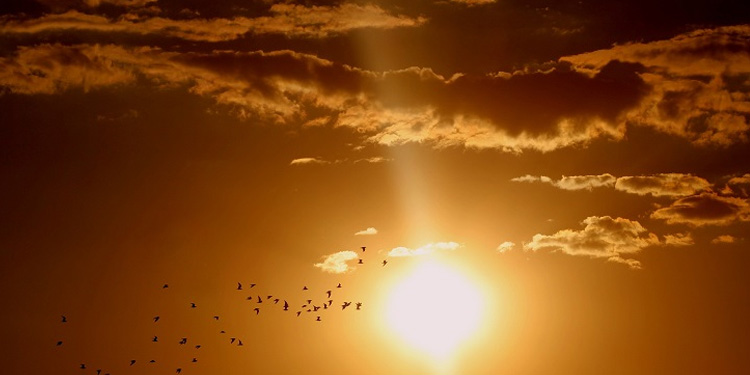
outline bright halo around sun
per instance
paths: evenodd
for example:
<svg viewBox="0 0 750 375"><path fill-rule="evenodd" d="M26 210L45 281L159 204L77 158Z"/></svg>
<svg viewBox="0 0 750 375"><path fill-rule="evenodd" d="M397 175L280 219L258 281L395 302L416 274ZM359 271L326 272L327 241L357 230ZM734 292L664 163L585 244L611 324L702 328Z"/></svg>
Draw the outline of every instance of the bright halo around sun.
<svg viewBox="0 0 750 375"><path fill-rule="evenodd" d="M417 266L417 268L394 288L387 303L387 320L390 326L410 344L434 357L438 362L448 361L458 345L476 331L482 319L484 307L483 299L478 287L472 284L467 278L450 268L436 262L428 261Z"/></svg>

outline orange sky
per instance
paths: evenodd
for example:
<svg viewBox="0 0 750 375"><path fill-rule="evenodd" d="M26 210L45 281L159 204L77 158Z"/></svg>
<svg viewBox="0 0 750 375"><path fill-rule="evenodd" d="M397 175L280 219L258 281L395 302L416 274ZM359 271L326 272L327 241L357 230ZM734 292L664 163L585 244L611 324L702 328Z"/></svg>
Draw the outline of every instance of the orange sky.
<svg viewBox="0 0 750 375"><path fill-rule="evenodd" d="M750 239L750 25L741 1L701 3L631 1L592 3L585 1L312 1L308 2L135 0L39 0L0 5L0 288L3 374L96 374L225 374L736 374L750 372L750 305L747 243ZM464 293L481 296L478 325L449 352L437 356L404 338L389 316L416 314L412 326L425 323L428 344L466 322ZM449 269L412 298L436 295L434 299L401 309L390 302L409 281L433 263ZM440 281L459 280L475 289L462 291Z"/></svg>

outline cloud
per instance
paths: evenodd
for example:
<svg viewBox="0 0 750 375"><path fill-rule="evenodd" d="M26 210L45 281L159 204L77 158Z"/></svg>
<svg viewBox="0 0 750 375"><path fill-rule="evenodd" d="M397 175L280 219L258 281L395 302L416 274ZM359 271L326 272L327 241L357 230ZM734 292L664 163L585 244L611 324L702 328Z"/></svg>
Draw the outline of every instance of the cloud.
<svg viewBox="0 0 750 375"><path fill-rule="evenodd" d="M403 257L425 255L430 254L436 251L450 251L455 250L461 247L461 245L455 242L439 242L435 243L430 243L415 249L412 249L404 247L396 247L389 251L388 256L391 257Z"/></svg>
<svg viewBox="0 0 750 375"><path fill-rule="evenodd" d="M489 4L495 3L498 0L448 0L452 2L464 4L468 6L473 6Z"/></svg>
<svg viewBox="0 0 750 375"><path fill-rule="evenodd" d="M639 64L645 68L640 76L651 89L635 108L630 109L622 118L626 121L641 126L648 126L663 132L683 137L698 145L728 146L740 142L747 142L750 128L750 87L747 83L747 78L750 73L750 54L746 48L750 40L750 24L692 31L670 39L643 43L627 43L607 49L562 58L561 60L572 63L576 70L596 72L611 61L621 61Z"/></svg>
<svg viewBox="0 0 750 375"><path fill-rule="evenodd" d="M514 182L542 182L566 190L589 190L600 187L613 187L617 190L639 195L668 196L685 196L694 194L711 188L711 184L704 179L690 174L668 173L649 175L616 177L608 173L597 175L564 176L559 180L554 180L546 176L537 176L527 175L510 179Z"/></svg>
<svg viewBox="0 0 750 375"><path fill-rule="evenodd" d="M704 179L690 174L670 173L657 174L644 176L627 176L618 178L615 185L615 189L633 194L644 195L650 194L654 196L684 196L691 195L706 190L710 190L711 184Z"/></svg>
<svg viewBox="0 0 750 375"><path fill-rule="evenodd" d="M356 232L354 235L374 235L378 233L377 229L373 227L368 227L367 229Z"/></svg>
<svg viewBox="0 0 750 375"><path fill-rule="evenodd" d="M733 194L737 194L747 198L750 194L750 174L745 174L741 176L736 176L729 179L727 183L727 187L729 187L728 193Z"/></svg>
<svg viewBox="0 0 750 375"><path fill-rule="evenodd" d="M668 234L664 236L664 244L672 246L687 246L694 245L694 240L690 233L676 233L674 234Z"/></svg>
<svg viewBox="0 0 750 375"><path fill-rule="evenodd" d="M524 244L524 250L538 251L544 249L556 250L572 256L584 256L592 258L602 258L612 261L626 264L633 268L640 268L640 263L629 256L638 253L644 248L660 244L658 237L654 234L647 231L639 222L620 218L590 216L580 223L585 226L583 230L573 230L569 229L561 230L552 235L537 234L533 236L532 241Z"/></svg>
<svg viewBox="0 0 750 375"><path fill-rule="evenodd" d="M720 196L713 192L705 192L700 194L681 198L675 201L669 206L657 209L651 214L651 218L664 220L669 224L686 224L692 226L719 225L727 225L736 221L750 221L750 207L747 201L741 198Z"/></svg>
<svg viewBox="0 0 750 375"><path fill-rule="evenodd" d="M178 38L194 41L219 42L237 39L246 34L281 34L292 37L323 38L357 29L366 28L390 29L400 27L414 27L425 23L426 19L422 17L412 18L407 16L390 14L378 6L345 3L335 6L307 6L290 4L275 4L270 7L268 16L249 18L245 17L200 19L172 19L128 13L113 19L103 16L84 13L75 10L28 19L7 16L0 18L0 34L32 34L50 31L88 31L114 33L151 34ZM114 5L137 4L144 3L143 0L138 1L110 0ZM93 0L91 4L98 4L102 1Z"/></svg>
<svg viewBox="0 0 750 375"><path fill-rule="evenodd" d="M320 263L313 264L314 266L319 268L325 272L338 274L347 272L354 269L353 267L349 266L347 262L357 259L358 257L357 253L350 251L341 251L322 257L325 259Z"/></svg>
<svg viewBox="0 0 750 375"><path fill-rule="evenodd" d="M504 241L506 242L501 243L496 249L497 252L502 253L508 252L514 248L516 244L512 242L508 241Z"/></svg>
<svg viewBox="0 0 750 375"><path fill-rule="evenodd" d="M317 158L309 157L304 157L306 158L301 158L293 159L290 163L290 165L302 165L321 164L329 164L330 162Z"/></svg>
<svg viewBox="0 0 750 375"><path fill-rule="evenodd" d="M719 235L711 241L711 243L716 244L729 244L737 242L738 240L737 238L730 235Z"/></svg>

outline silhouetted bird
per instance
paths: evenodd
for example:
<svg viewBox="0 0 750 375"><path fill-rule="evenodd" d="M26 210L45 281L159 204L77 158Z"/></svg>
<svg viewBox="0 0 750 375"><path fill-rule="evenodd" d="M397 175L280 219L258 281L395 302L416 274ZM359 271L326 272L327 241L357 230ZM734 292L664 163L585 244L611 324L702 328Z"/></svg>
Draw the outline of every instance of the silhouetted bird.
<svg viewBox="0 0 750 375"><path fill-rule="evenodd" d="M165 289L169 287L169 285L168 284L164 284L162 288Z"/></svg>
<svg viewBox="0 0 750 375"><path fill-rule="evenodd" d="M307 304L311 304L312 300L310 299L308 299L307 302Z"/></svg>
<svg viewBox="0 0 750 375"><path fill-rule="evenodd" d="M257 303L262 303L263 302L260 296L258 296Z"/></svg>
<svg viewBox="0 0 750 375"><path fill-rule="evenodd" d="M328 297L330 300L332 291L331 290L327 290L329 291L326 291L327 295L327 299Z"/></svg>
<svg viewBox="0 0 750 375"><path fill-rule="evenodd" d="M249 300L253 300L253 297L251 296L249 296L245 299Z"/></svg>
<svg viewBox="0 0 750 375"><path fill-rule="evenodd" d="M179 343L181 345L182 345L186 344L187 340L187 338L182 338Z"/></svg>
<svg viewBox="0 0 750 375"><path fill-rule="evenodd" d="M328 302L329 306L332 306L333 300L329 300Z"/></svg>
<svg viewBox="0 0 750 375"><path fill-rule="evenodd" d="M251 283L250 286L250 288L252 288L257 285L253 283Z"/></svg>
<svg viewBox="0 0 750 375"><path fill-rule="evenodd" d="M284 311L288 311L288 308L289 306L286 300L285 299L283 309Z"/></svg>
<svg viewBox="0 0 750 375"><path fill-rule="evenodd" d="M219 316L213 316L214 319L218 321L219 320Z"/></svg>
<svg viewBox="0 0 750 375"><path fill-rule="evenodd" d="M195 347L196 349L200 349L201 347L201 345L196 345Z"/></svg>
<svg viewBox="0 0 750 375"><path fill-rule="evenodd" d="M196 308L197 307L195 303L191 303L191 308Z"/></svg>
<svg viewBox="0 0 750 375"><path fill-rule="evenodd" d="M182 370L181 368L177 368L176 371L177 374L180 374Z"/></svg>
<svg viewBox="0 0 750 375"><path fill-rule="evenodd" d="M152 340L152 342L158 342L158 337L156 336L154 336Z"/></svg>
<svg viewBox="0 0 750 375"><path fill-rule="evenodd" d="M196 361L197 363L197 359L195 357L191 359L193 360L191 362L195 363Z"/></svg>
<svg viewBox="0 0 750 375"><path fill-rule="evenodd" d="M227 332L223 330L220 331L221 334L225 334Z"/></svg>
<svg viewBox="0 0 750 375"><path fill-rule="evenodd" d="M155 316L153 319L154 323L155 322L159 321L160 317L159 316Z"/></svg>
<svg viewBox="0 0 750 375"><path fill-rule="evenodd" d="M277 304L280 300L281 299L278 298L274 299L274 304Z"/></svg>
<svg viewBox="0 0 750 375"><path fill-rule="evenodd" d="M254 310L256 313L257 316L259 314L259 310L261 309L258 308L254 308Z"/></svg>
<svg viewBox="0 0 750 375"><path fill-rule="evenodd" d="M361 309L362 304L361 302L357 302L356 305L356 309L359 310Z"/></svg>
<svg viewBox="0 0 750 375"><path fill-rule="evenodd" d="M365 252L366 247L364 246L361 247L363 252Z"/></svg>
<svg viewBox="0 0 750 375"><path fill-rule="evenodd" d="M337 288L342 288L341 283L338 283Z"/></svg>
<svg viewBox="0 0 750 375"><path fill-rule="evenodd" d="M242 290L242 285L239 281L238 283L237 290Z"/></svg>
<svg viewBox="0 0 750 375"><path fill-rule="evenodd" d="M327 309L328 307L327 303L324 303L323 306L324 309Z"/></svg>
<svg viewBox="0 0 750 375"><path fill-rule="evenodd" d="M321 317L319 316L318 315L316 321L321 321Z"/></svg>
<svg viewBox="0 0 750 375"><path fill-rule="evenodd" d="M130 360L130 366L134 365L136 362L136 360Z"/></svg>
<svg viewBox="0 0 750 375"><path fill-rule="evenodd" d="M309 312L307 313L311 312L311 309L307 309L306 312Z"/></svg>
<svg viewBox="0 0 750 375"><path fill-rule="evenodd" d="M358 260L358 264L363 264L363 260L361 258Z"/></svg>
<svg viewBox="0 0 750 375"><path fill-rule="evenodd" d="M301 311L297 311L296 314L297 317L299 317L301 313Z"/></svg>
<svg viewBox="0 0 750 375"><path fill-rule="evenodd" d="M243 344L241 340L238 340L238 346L243 346Z"/></svg>
<svg viewBox="0 0 750 375"><path fill-rule="evenodd" d="M309 289L305 286L304 285L302 290L307 290Z"/></svg>
<svg viewBox="0 0 750 375"><path fill-rule="evenodd" d="M101 374L102 369L101 371L101 369L97 369L96 371L97 375Z"/></svg>
<svg viewBox="0 0 750 375"><path fill-rule="evenodd" d="M148 362L150 363L155 363L157 362L153 359Z"/></svg>
<svg viewBox="0 0 750 375"><path fill-rule="evenodd" d="M67 321L67 320L66 316L62 315L61 318L61 323L66 323Z"/></svg>
<svg viewBox="0 0 750 375"><path fill-rule="evenodd" d="M304 304L300 307L303 308L305 308L309 305L305 304Z"/></svg>
<svg viewBox="0 0 750 375"><path fill-rule="evenodd" d="M272 297L272 295L268 295L267 298L267 299L271 299Z"/></svg>
<svg viewBox="0 0 750 375"><path fill-rule="evenodd" d="M343 310L350 305L351 305L351 302L344 302L342 305L342 310Z"/></svg>
<svg viewBox="0 0 750 375"><path fill-rule="evenodd" d="M86 369L86 365L84 364L80 364L80 369Z"/></svg>
<svg viewBox="0 0 750 375"><path fill-rule="evenodd" d="M313 310L317 312L320 308L319 306L313 306Z"/></svg>
<svg viewBox="0 0 750 375"><path fill-rule="evenodd" d="M383 260L382 265L385 266L387 264L387 260Z"/></svg>
<svg viewBox="0 0 750 375"><path fill-rule="evenodd" d="M230 337L230 344L234 343L236 339L237 338L232 337L231 339Z"/></svg>

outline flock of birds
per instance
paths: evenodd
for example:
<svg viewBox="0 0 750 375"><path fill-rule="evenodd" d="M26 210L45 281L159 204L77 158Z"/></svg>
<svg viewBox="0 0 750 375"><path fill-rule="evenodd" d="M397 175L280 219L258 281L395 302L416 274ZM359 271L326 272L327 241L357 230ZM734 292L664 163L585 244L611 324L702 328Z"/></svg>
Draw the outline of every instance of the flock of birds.
<svg viewBox="0 0 750 375"><path fill-rule="evenodd" d="M334 291L343 287L339 282L336 286L324 292L326 298L319 302L311 298L306 298L302 304L292 305L284 298L272 295L265 295L265 299L259 294L250 295L245 299L257 305L252 309L256 316L263 311L274 309L286 312L292 312L294 316L299 317L304 314L311 314L315 316L315 321L322 322L321 312L334 308ZM229 334L224 330L219 330L220 334L227 336L230 345L243 346L243 342L241 338ZM364 303L352 301L342 301L339 307L344 311L354 303L354 310L361 310ZM256 283L250 283L248 288L240 282L237 282L236 291L251 290L256 287ZM187 346L188 338L183 336L176 344ZM110 375L109 371L102 373L102 368L95 369L97 375ZM161 342L159 335L154 335L150 342L157 343ZM135 359L129 359L129 366L134 366L140 363ZM152 319L155 324L162 320L161 316L155 315ZM84 370L90 369L86 363L80 363L79 369ZM195 309L199 306L194 302L189 302L189 309ZM61 315L61 323L68 323L67 315ZM177 367L174 373L179 374L183 372L183 367ZM57 340L56 346L60 347L64 345L64 340ZM300 289L304 292L309 293L309 289L306 285ZM213 315L212 320L220 321L220 315ZM360 256L357 263L361 265L365 263ZM191 363L199 362L197 357L192 357ZM169 289L169 284L162 284L162 289ZM147 362L152 365L158 361L151 359ZM200 349L203 345L195 344L194 349ZM387 260L382 260L382 266L388 264ZM366 251L366 246L361 246L362 252Z"/></svg>

